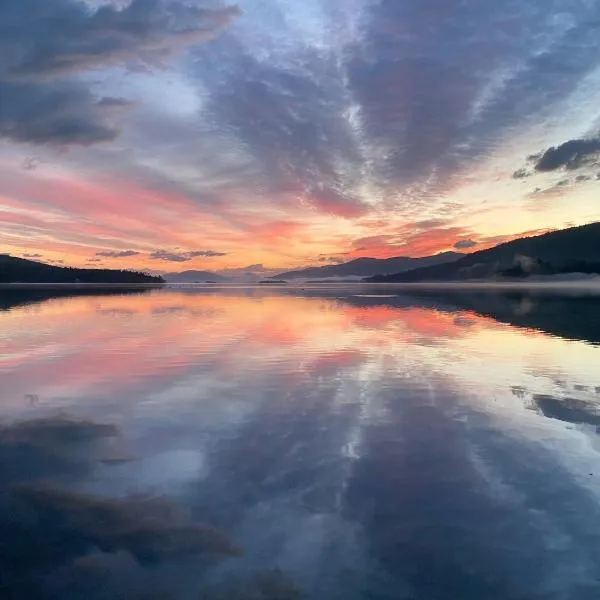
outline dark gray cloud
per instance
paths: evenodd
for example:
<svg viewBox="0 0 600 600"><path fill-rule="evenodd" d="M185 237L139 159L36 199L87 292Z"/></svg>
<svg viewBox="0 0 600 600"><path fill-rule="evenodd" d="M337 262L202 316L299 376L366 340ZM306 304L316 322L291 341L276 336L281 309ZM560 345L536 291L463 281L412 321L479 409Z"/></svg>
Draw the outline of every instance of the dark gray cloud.
<svg viewBox="0 0 600 600"><path fill-rule="evenodd" d="M170 251L162 249L159 249L150 254L150 258L157 260L162 260L172 262L188 262L197 257L205 257L209 258L225 256L227 253L218 252L210 250L183 252Z"/></svg>
<svg viewBox="0 0 600 600"><path fill-rule="evenodd" d="M69 0L4 0L0 5L0 136L19 142L60 145L87 145L113 140L119 133L110 116L116 110L122 110L127 100L107 97L98 99L86 84L74 78L91 69L117 65L152 67L160 66L187 47L210 38L228 24L239 11L234 7L212 10L158 0L134 0L122 9L106 5L94 11L82 3Z"/></svg>
<svg viewBox="0 0 600 600"><path fill-rule="evenodd" d="M528 177L532 174L531 173L527 168L520 168L513 173L512 178L515 179L523 179Z"/></svg>
<svg viewBox="0 0 600 600"><path fill-rule="evenodd" d="M140 255L140 252L132 250L125 250L123 251L105 251L97 252L96 255L97 257L118 258L123 258L135 256Z"/></svg>
<svg viewBox="0 0 600 600"><path fill-rule="evenodd" d="M72 145L88 145L113 140L118 134L118 129L100 116L94 109L94 97L90 90L76 82L46 82L42 84L28 83L12 83L0 80L0 136L18 142L28 142L34 144Z"/></svg>
<svg viewBox="0 0 600 600"><path fill-rule="evenodd" d="M35 258L42 258L43 255L38 253L27 253L22 255L23 258L30 258L28 259Z"/></svg>
<svg viewBox="0 0 600 600"><path fill-rule="evenodd" d="M22 163L23 170L32 171L36 170L41 163L42 162L40 158L35 156L31 156L25 158Z"/></svg>
<svg viewBox="0 0 600 600"><path fill-rule="evenodd" d="M470 249L477 246L478 242L468 239L470 240L461 240L454 244L454 248L458 250L466 249Z"/></svg>
<svg viewBox="0 0 600 600"><path fill-rule="evenodd" d="M220 257L228 255L226 253L209 250L205 250L203 251L196 251L188 252L187 255L192 258L195 257Z"/></svg>
<svg viewBox="0 0 600 600"><path fill-rule="evenodd" d="M552 147L548 149L540 156L535 165L536 172L548 172L557 170L563 168L570 170L578 169L588 164L597 162L600 155L600 138L593 138L591 139L576 139L570 140L556 147Z"/></svg>

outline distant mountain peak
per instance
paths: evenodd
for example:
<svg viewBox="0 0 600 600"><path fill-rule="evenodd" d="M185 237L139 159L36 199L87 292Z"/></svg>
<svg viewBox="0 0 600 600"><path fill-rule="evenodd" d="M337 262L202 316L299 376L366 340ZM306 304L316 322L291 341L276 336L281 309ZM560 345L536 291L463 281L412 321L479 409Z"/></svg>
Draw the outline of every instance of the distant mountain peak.
<svg viewBox="0 0 600 600"><path fill-rule="evenodd" d="M164 279L169 283L204 283L208 281L221 283L229 280L228 279L212 271L194 270L187 270L181 272L163 274Z"/></svg>
<svg viewBox="0 0 600 600"><path fill-rule="evenodd" d="M328 278L353 277L361 278L396 273L425 266L441 264L457 260L466 255L456 252L449 251L432 256L417 258L402 256L383 259L368 257L360 257L341 264L312 267L280 273L274 277L283 279L324 279Z"/></svg>

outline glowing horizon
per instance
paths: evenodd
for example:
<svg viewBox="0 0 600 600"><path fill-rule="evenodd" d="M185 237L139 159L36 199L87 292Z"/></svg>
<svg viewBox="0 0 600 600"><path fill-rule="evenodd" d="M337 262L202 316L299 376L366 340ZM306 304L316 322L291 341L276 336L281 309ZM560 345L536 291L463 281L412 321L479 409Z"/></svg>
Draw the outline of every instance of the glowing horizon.
<svg viewBox="0 0 600 600"><path fill-rule="evenodd" d="M583 0L576 0L560 13L550 13L542 0L512 2L509 13L500 6L469 6L457 0L408 0L402 4L377 0L309 0L300 4L285 0L243 0L228 6L221 2L144 0L50 0L63 17L58 29L48 24L48 0L7 0L0 9L5 57L0 60L0 93L6 106L0 117L0 252L55 264L168 272L196 269L235 275L250 271L264 275L307 266L333 264L359 257L425 256L451 250L474 252L519 237L600 220L600 137L595 99L600 91L600 63L593 7Z"/></svg>

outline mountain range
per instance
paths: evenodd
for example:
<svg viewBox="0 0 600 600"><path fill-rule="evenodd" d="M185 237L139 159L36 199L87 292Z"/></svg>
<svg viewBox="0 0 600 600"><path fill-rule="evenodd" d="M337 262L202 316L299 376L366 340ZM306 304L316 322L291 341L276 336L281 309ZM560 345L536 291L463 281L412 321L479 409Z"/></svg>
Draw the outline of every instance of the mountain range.
<svg viewBox="0 0 600 600"><path fill-rule="evenodd" d="M547 275L578 272L591 273L600 273L600 222L556 231L532 237L518 239L484 250L465 255L450 263L433 265L388 275L378 275L367 279L368 282L381 283L438 281L449 281L503 277L520 277L539 274Z"/></svg>
<svg viewBox="0 0 600 600"><path fill-rule="evenodd" d="M456 252L445 252L437 255L420 258L402 257L395 257L386 259L368 258L358 258L348 262L339 264L308 268L280 273L275 278L284 280L297 279L348 278L352 277L361 279L367 277L399 273L423 267L446 264L457 260L466 255Z"/></svg>
<svg viewBox="0 0 600 600"><path fill-rule="evenodd" d="M192 270L186 270L186 271L174 273L165 273L163 276L168 283L204 283L208 282L223 283L231 280L212 271Z"/></svg>

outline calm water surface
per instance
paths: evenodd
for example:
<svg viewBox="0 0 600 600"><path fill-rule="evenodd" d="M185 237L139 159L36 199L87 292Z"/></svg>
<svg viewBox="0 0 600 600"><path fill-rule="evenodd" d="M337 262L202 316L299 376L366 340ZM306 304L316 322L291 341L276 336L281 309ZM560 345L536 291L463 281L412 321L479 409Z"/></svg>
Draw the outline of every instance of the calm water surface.
<svg viewBox="0 0 600 600"><path fill-rule="evenodd" d="M554 297L517 294L405 294L392 290L213 288L48 299L0 291L0 597L22 599L264 599L583 600L600 599L600 300L592 297Z"/></svg>

